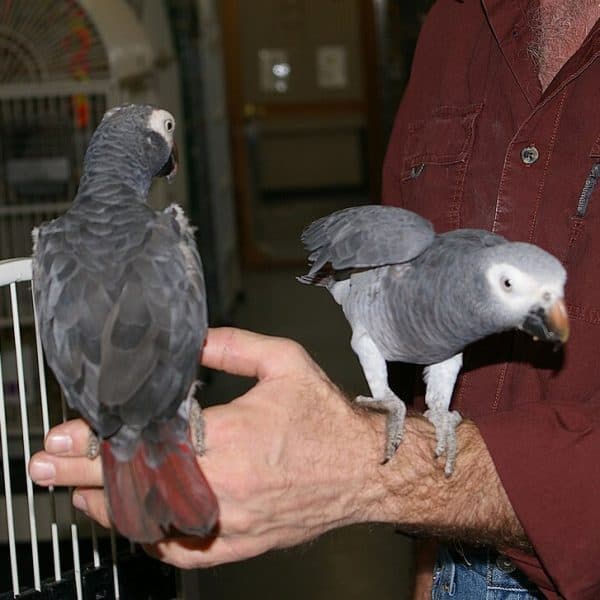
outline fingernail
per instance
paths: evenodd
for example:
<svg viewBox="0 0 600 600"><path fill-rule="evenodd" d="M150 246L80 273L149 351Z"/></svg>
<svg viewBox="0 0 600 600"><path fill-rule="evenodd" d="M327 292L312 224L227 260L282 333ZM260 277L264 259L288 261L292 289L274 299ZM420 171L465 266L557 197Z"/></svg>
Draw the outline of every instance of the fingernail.
<svg viewBox="0 0 600 600"><path fill-rule="evenodd" d="M42 483L54 480L56 473L55 466L51 463L38 460L35 460L30 463L29 472L31 479L38 483Z"/></svg>
<svg viewBox="0 0 600 600"><path fill-rule="evenodd" d="M88 506L86 501L84 497L75 491L72 498L72 503L75 508L85 513L89 512L88 511Z"/></svg>
<svg viewBox="0 0 600 600"><path fill-rule="evenodd" d="M70 436L62 434L51 434L46 438L45 448L48 452L58 454L67 452L71 450L73 444L72 439Z"/></svg>

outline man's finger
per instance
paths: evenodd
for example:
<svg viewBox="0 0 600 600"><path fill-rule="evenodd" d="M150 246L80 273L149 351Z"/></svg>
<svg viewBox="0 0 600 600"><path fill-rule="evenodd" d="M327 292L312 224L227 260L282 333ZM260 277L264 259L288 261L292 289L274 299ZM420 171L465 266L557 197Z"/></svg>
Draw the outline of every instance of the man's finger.
<svg viewBox="0 0 600 600"><path fill-rule="evenodd" d="M63 456L78 457L87 456L90 441L91 431L88 425L81 419L74 419L60 424L52 428L48 433L44 442L44 448L48 453Z"/></svg>
<svg viewBox="0 0 600 600"><path fill-rule="evenodd" d="M203 540L199 538L186 537L180 538L168 538L151 545L147 544L143 546L148 554L164 562L183 569L211 567L227 563L236 562L257 556L272 548L273 544L267 537L261 538L247 537L243 539L230 540L219 536L210 540Z"/></svg>
<svg viewBox="0 0 600 600"><path fill-rule="evenodd" d="M78 487L74 491L72 501L75 508L83 512L104 527L109 529L110 523L103 489Z"/></svg>
<svg viewBox="0 0 600 600"><path fill-rule="evenodd" d="M30 476L35 483L39 485L73 486L98 487L102 486L102 468L100 459L91 460L85 457L80 458L72 457L61 457L42 451L35 454L31 459L28 467Z"/></svg>
<svg viewBox="0 0 600 600"><path fill-rule="evenodd" d="M226 327L209 329L206 343L202 352L201 361L204 366L233 374L263 379L269 376L281 375L289 371L290 365L297 365L298 360L309 360L308 355L300 345L289 339L264 335L241 329Z"/></svg>

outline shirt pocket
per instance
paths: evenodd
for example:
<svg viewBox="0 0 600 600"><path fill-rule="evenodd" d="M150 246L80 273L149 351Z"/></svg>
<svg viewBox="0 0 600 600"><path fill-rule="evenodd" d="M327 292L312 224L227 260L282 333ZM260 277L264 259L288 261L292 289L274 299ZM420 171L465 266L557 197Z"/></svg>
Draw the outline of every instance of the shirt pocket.
<svg viewBox="0 0 600 600"><path fill-rule="evenodd" d="M429 218L433 215L438 215L434 220L435 229L442 230L460 227L460 214L464 189L464 182L474 143L477 118L482 110L482 105L446 106L436 109L429 118L409 122L400 174L403 206ZM439 211L441 206L445 206L445 210Z"/></svg>

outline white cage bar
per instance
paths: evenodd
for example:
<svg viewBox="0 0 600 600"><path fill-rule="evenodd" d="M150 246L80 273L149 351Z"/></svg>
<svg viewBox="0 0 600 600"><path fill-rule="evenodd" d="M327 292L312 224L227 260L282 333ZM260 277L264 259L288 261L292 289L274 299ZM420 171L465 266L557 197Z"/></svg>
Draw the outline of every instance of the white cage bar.
<svg viewBox="0 0 600 600"><path fill-rule="evenodd" d="M83 599L82 568L79 554L80 540L79 528L74 510L69 502L68 523L59 522L57 512L64 516L66 511L57 509L56 491L52 487L45 492L39 488L37 494L27 471L27 467L31 453L31 440L37 436L38 447L51 426L48 392L40 337L35 319L25 324L21 323L19 308L27 303L30 315L36 315L31 284L31 258L0 261L0 292L4 293L8 290L12 327L5 327L0 330L0 444L2 456L2 471L4 482L4 499L11 574L10 588L15 597L31 588L40 591L43 585L39 556L40 537L45 538L41 531L49 531L51 546L54 582L61 582L65 573L60 547L61 533L64 540L70 533L72 552L70 565L73 576L77 600ZM15 506L20 500L15 499L13 480L19 469L25 473L28 529L32 571L32 580L28 582L22 574L20 562L24 560L23 550L19 545L25 534L22 530L17 533ZM19 413L13 411L11 423L7 416L7 402L5 387L7 368L3 350L8 337L11 343L9 348L14 348L14 362L13 369L16 373ZM23 349L23 332L32 329L35 348L35 360L26 361ZM92 531L93 568L99 568L101 563L95 526ZM41 431L34 431L30 425L30 417L33 412L41 412ZM43 501L49 505L49 510L42 512L49 522L41 522L35 508ZM39 401L32 402L30 396L32 390L26 383L36 379L35 388L38 392ZM66 418L66 410L60 409L60 418ZM112 560L117 554L107 555L105 559ZM62 403L61 398L53 398L54 402ZM20 447L16 447L20 433ZM9 590L0 588L0 593ZM7 375L14 378L14 372Z"/></svg>

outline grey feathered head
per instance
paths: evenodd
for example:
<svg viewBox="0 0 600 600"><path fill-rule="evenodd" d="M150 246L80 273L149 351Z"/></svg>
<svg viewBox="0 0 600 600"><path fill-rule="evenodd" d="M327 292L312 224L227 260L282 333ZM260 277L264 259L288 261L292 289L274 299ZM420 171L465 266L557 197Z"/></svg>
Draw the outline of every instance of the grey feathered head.
<svg viewBox="0 0 600 600"><path fill-rule="evenodd" d="M148 105L125 104L108 110L92 136L84 160L84 171L87 176L104 172L113 172L120 167L126 167L130 173L135 173L142 188L148 188L152 177L165 176L170 180L177 172L177 153L174 141L175 119L168 111Z"/></svg>
<svg viewBox="0 0 600 600"><path fill-rule="evenodd" d="M504 321L507 328L516 327L524 330L536 338L563 343L568 338L569 330L566 308L564 302L564 288L566 280L566 271L560 262L553 256L532 244L517 242L511 242L484 249L479 253L484 276L490 293L489 297L497 318Z"/></svg>

